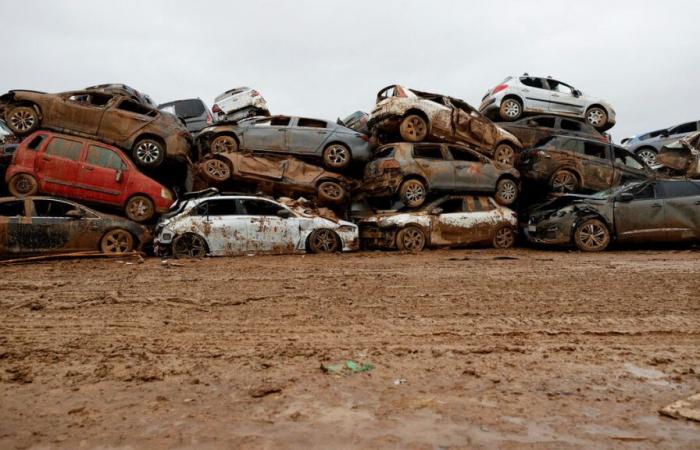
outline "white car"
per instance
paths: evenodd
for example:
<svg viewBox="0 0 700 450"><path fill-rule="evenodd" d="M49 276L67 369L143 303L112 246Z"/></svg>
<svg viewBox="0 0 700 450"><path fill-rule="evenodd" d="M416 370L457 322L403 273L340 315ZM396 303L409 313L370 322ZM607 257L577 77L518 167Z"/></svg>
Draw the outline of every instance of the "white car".
<svg viewBox="0 0 700 450"><path fill-rule="evenodd" d="M585 120L599 131L609 130L615 123L615 111L609 103L603 100L586 96L579 90L570 85L551 78L538 77L525 74L519 77L510 76L486 93L479 108L480 112L489 117L494 118L498 117L505 121L515 121L525 114L543 113L573 117Z"/></svg>
<svg viewBox="0 0 700 450"><path fill-rule="evenodd" d="M216 97L212 110L216 115L217 121L237 121L249 117L270 115L266 101L258 91L247 87L239 87L227 91Z"/></svg>
<svg viewBox="0 0 700 450"><path fill-rule="evenodd" d="M352 223L340 220L336 222L322 217L295 211L281 203L265 197L238 195L215 195L186 200L174 211L163 216L157 225L155 244L158 254L171 254L176 257L228 256L246 254L277 254L310 252L315 253L358 250L359 244L358 227Z"/></svg>

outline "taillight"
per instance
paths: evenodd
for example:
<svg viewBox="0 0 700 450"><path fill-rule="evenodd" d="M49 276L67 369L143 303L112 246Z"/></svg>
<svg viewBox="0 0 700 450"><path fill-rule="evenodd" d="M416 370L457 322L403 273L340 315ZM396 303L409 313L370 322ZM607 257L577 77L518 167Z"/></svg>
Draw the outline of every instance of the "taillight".
<svg viewBox="0 0 700 450"><path fill-rule="evenodd" d="M212 114L207 113L207 118L206 123L209 125L213 124L213 119L211 115Z"/></svg>
<svg viewBox="0 0 700 450"><path fill-rule="evenodd" d="M218 104L214 104L212 108L212 111L215 113L221 113L222 111Z"/></svg>
<svg viewBox="0 0 700 450"><path fill-rule="evenodd" d="M509 86L506 84L499 84L493 89L492 94L495 94L507 88Z"/></svg>
<svg viewBox="0 0 700 450"><path fill-rule="evenodd" d="M251 93L251 97L255 97L260 95L258 91L254 90L252 90Z"/></svg>

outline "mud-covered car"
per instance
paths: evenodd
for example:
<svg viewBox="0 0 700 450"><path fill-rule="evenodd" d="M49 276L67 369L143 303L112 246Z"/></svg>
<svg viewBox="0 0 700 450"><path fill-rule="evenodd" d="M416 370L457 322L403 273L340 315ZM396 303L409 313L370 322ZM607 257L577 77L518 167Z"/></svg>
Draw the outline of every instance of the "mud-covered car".
<svg viewBox="0 0 700 450"><path fill-rule="evenodd" d="M284 254L289 253L326 253L357 250L359 246L358 226L349 222L337 221L296 211L281 203L265 197L240 195L214 195L186 200L174 213L163 216L156 229L155 246L159 254L172 254L177 257L231 256L252 253Z"/></svg>
<svg viewBox="0 0 700 450"><path fill-rule="evenodd" d="M368 125L369 115L365 112L361 111L357 111L342 119L338 118L336 123L340 125L348 128L363 134L369 135L370 131Z"/></svg>
<svg viewBox="0 0 700 450"><path fill-rule="evenodd" d="M553 192L567 192L600 191L636 179L645 179L653 176L653 172L642 159L621 147L609 143L570 136L555 136L541 142L535 147L522 152L518 168L523 178L542 184L547 184Z"/></svg>
<svg viewBox="0 0 700 450"><path fill-rule="evenodd" d="M233 124L221 124L206 128L197 136L197 143L202 155L209 153L225 153L237 151L246 151L285 154L322 161L324 167L333 170L342 170L348 168L353 161L367 161L371 155L372 146L368 136L345 127L328 121L301 117L281 116L273 116L250 119Z"/></svg>
<svg viewBox="0 0 700 450"><path fill-rule="evenodd" d="M40 128L97 139L128 151L135 162L144 167L152 168L160 166L167 156L184 162L190 154L191 136L182 122L175 115L160 112L156 109L138 102L130 96L96 90L83 90L53 94L31 91L14 90L0 96L0 115L12 132L20 136L24 136Z"/></svg>
<svg viewBox="0 0 700 450"><path fill-rule="evenodd" d="M504 164L513 165L517 153L523 146L515 136L501 128L464 101L443 95L421 92L398 85L392 85L383 89L377 94L376 105L370 116L368 126L372 133L379 136L381 141L390 142L398 139L409 142L434 141L469 145L475 147L481 152Z"/></svg>
<svg viewBox="0 0 700 450"><path fill-rule="evenodd" d="M688 135L663 147L656 158L656 162L664 168L669 175L678 176L686 176L692 178L696 178L700 177L700 132L696 132Z"/></svg>
<svg viewBox="0 0 700 450"><path fill-rule="evenodd" d="M614 240L622 242L663 242L696 241L700 239L700 181L691 180L665 179L632 182L622 186L618 186L589 196L571 195L557 198L530 211L528 221L524 231L527 238L533 243L560 245L574 245L582 251L602 251Z"/></svg>
<svg viewBox="0 0 700 450"><path fill-rule="evenodd" d="M205 103L198 98L177 100L158 105L159 110L175 115L183 121L188 129L192 134L196 134L204 128L213 124L213 118L211 113Z"/></svg>
<svg viewBox="0 0 700 450"><path fill-rule="evenodd" d="M360 223L360 235L363 245L368 248L378 248L397 249L405 251L421 251L424 247L453 246L462 246L479 243L490 243L497 248L508 248L513 245L517 228L517 216L513 211L496 203L492 198L483 196L466 196L448 195L432 202L417 211L401 210L394 212L382 213L362 219Z"/></svg>
<svg viewBox="0 0 700 450"><path fill-rule="evenodd" d="M0 256L42 254L82 251L101 251L105 253L123 253L138 249L152 240L152 235L147 228L126 219L98 212L71 201L50 197L34 196L21 198L11 197L0 198Z"/></svg>
<svg viewBox="0 0 700 450"><path fill-rule="evenodd" d="M157 105L150 96L137 90L130 86L120 83L108 83L88 87L84 89L101 92L113 95L127 96L147 107L153 108L157 108Z"/></svg>
<svg viewBox="0 0 700 450"><path fill-rule="evenodd" d="M592 126L582 121L550 115L538 115L524 118L514 122L497 122L498 125L518 138L524 148L531 148L546 138L557 135L564 136L572 136L596 140L603 142L609 142L609 139L598 131Z"/></svg>
<svg viewBox="0 0 700 450"><path fill-rule="evenodd" d="M214 154L197 164L198 171L205 180L218 185L225 183L230 180L252 188L254 192L259 191L268 195L296 197L306 195L316 197L321 204L341 204L347 200L350 192L355 186L355 182L341 175L288 156L263 155L239 152Z"/></svg>
<svg viewBox="0 0 700 450"><path fill-rule="evenodd" d="M216 97L213 105L212 110L216 115L218 121L237 121L245 118L259 116L271 116L265 100L259 91L246 87L237 87L224 92Z"/></svg>
<svg viewBox="0 0 700 450"><path fill-rule="evenodd" d="M520 187L518 171L512 167L491 160L487 157L469 148L453 144L433 143L414 143L404 142L384 145L376 151L374 159L366 165L361 191L368 197L390 197L397 196L404 205L415 208L424 204L430 193L439 192L479 192L494 193L499 204L512 205L517 199Z"/></svg>
<svg viewBox="0 0 700 450"><path fill-rule="evenodd" d="M662 149L665 146L671 145L691 134L697 132L700 128L700 121L692 121L666 128L645 133L622 139L621 143L624 148L638 155L644 159L647 164L652 165L656 163L656 156Z"/></svg>

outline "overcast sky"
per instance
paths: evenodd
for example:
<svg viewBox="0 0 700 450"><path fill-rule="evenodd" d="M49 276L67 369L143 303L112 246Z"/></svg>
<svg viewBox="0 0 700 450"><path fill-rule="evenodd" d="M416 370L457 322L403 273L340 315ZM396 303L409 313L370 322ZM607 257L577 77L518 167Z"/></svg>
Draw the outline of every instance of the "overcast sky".
<svg viewBox="0 0 700 450"><path fill-rule="evenodd" d="M616 141L633 134L700 118L700 1L590 1L580 2L499 1L483 2L455 1L228 1L206 2L178 1L20 1L0 0L3 42L0 69L0 91L24 88L58 93L104 82L123 82L147 93L158 103L182 98L200 97L211 106L214 96L232 87L247 85L262 91L273 113L334 119L357 110L371 111L377 90L393 83L461 98L477 107L484 93L507 76L527 73L558 78L591 95L609 100L617 111L617 125L610 131Z"/></svg>

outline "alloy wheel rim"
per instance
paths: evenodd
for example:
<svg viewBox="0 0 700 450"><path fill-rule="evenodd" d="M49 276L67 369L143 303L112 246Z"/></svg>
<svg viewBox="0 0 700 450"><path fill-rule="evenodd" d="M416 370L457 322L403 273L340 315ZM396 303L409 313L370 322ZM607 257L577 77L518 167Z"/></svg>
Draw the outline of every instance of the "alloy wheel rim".
<svg viewBox="0 0 700 450"><path fill-rule="evenodd" d="M507 165L513 165L514 157L514 150L509 146L503 146L499 147L497 151L497 156L496 160L500 163Z"/></svg>
<svg viewBox="0 0 700 450"><path fill-rule="evenodd" d="M414 251L419 249L423 247L424 241L424 237L422 233L418 230L410 228L404 231L402 238L404 250Z"/></svg>
<svg viewBox="0 0 700 450"><path fill-rule="evenodd" d="M336 166L340 166L344 164L348 159L347 150L343 147L338 145L334 145L329 148L328 155L329 162Z"/></svg>
<svg viewBox="0 0 700 450"><path fill-rule="evenodd" d="M556 190L565 191L573 191L575 186L575 180L571 174L567 172L564 172L557 175L554 179L552 183L552 187Z"/></svg>
<svg viewBox="0 0 700 450"><path fill-rule="evenodd" d="M325 252L330 252L335 250L336 244L335 238L329 230L319 230L314 236L314 247Z"/></svg>
<svg viewBox="0 0 700 450"><path fill-rule="evenodd" d="M425 131L425 126L422 120L416 117L412 117L407 123L406 130L410 136L416 138L423 135Z"/></svg>
<svg viewBox="0 0 700 450"><path fill-rule="evenodd" d="M515 184L509 181L501 184L501 189L499 194L502 199L507 201L511 201L515 198L516 190Z"/></svg>
<svg viewBox="0 0 700 450"><path fill-rule="evenodd" d="M15 129L21 131L28 131L33 127L35 123L35 119L34 115L30 112L25 110L19 110L14 112L10 118L10 122Z"/></svg>
<svg viewBox="0 0 700 450"><path fill-rule="evenodd" d="M106 249L111 253L123 253L129 250L129 236L123 231L119 230L110 233L106 238Z"/></svg>
<svg viewBox="0 0 700 450"><path fill-rule="evenodd" d="M32 181L26 176L22 176L18 178L15 184L15 187L18 193L22 194L26 194L32 191L33 185Z"/></svg>
<svg viewBox="0 0 700 450"><path fill-rule="evenodd" d="M655 164L656 160L656 153L650 150L641 150L638 155L644 160L647 165L651 165Z"/></svg>
<svg viewBox="0 0 700 450"><path fill-rule="evenodd" d="M185 236L177 240L175 252L177 256L185 256L194 258L203 256L206 252L205 246L203 240L198 236L191 235L193 236Z"/></svg>
<svg viewBox="0 0 700 450"><path fill-rule="evenodd" d="M154 162L159 158L160 154L160 149L155 143L148 141L142 143L138 146L136 155L139 160L147 164L150 164Z"/></svg>
<svg viewBox="0 0 700 450"><path fill-rule="evenodd" d="M588 116L588 122L595 126L601 125L603 120L603 112L597 109L592 109L594 110L589 111Z"/></svg>
<svg viewBox="0 0 700 450"><path fill-rule="evenodd" d="M219 137L214 140L212 146L214 153L231 153L235 147L235 141L232 137L228 136L222 136L224 137Z"/></svg>
<svg viewBox="0 0 700 450"><path fill-rule="evenodd" d="M229 172L228 166L222 161L214 159L207 161L206 166L207 173L212 177L219 180L224 180L228 178Z"/></svg>
<svg viewBox="0 0 700 450"><path fill-rule="evenodd" d="M416 183L411 183L406 189L406 199L412 202L416 202L421 200L425 197L425 192L422 186Z"/></svg>
<svg viewBox="0 0 700 450"><path fill-rule="evenodd" d="M512 242L513 238L513 234L511 230L507 228L503 228L498 230L496 236L496 242L500 248L506 248L510 246Z"/></svg>
<svg viewBox="0 0 700 450"><path fill-rule="evenodd" d="M322 188L323 193L327 196L333 199L339 199L341 196L341 191L339 187L333 184L324 184Z"/></svg>
<svg viewBox="0 0 700 450"><path fill-rule="evenodd" d="M586 248L590 249L594 249L601 248L605 241L605 237L606 233L605 229L600 225L596 223L590 223L584 225L581 229L579 233L579 237L581 242Z"/></svg>
<svg viewBox="0 0 700 450"><path fill-rule="evenodd" d="M505 103L505 110L506 116L511 117L517 117L517 116L520 112L520 108L517 102L510 100Z"/></svg>
<svg viewBox="0 0 700 450"><path fill-rule="evenodd" d="M146 217L149 211L149 207L144 200L140 199L131 203L129 209L132 216L137 218L141 218Z"/></svg>

